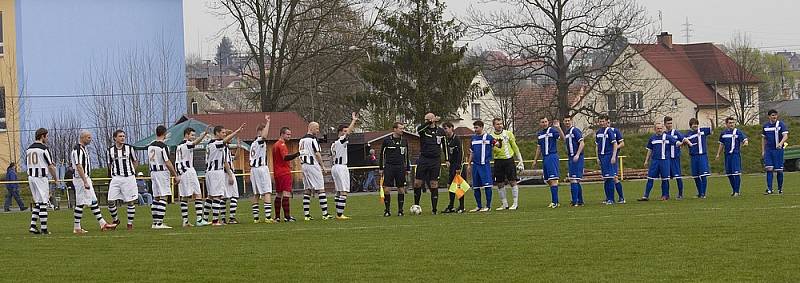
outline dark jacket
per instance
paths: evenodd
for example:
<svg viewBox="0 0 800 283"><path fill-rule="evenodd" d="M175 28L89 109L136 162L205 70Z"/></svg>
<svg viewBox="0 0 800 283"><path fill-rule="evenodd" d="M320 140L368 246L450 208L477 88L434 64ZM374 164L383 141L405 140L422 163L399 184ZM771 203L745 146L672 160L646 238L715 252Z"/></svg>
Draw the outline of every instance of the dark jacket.
<svg viewBox="0 0 800 283"><path fill-rule="evenodd" d="M4 181L17 181L18 179L16 171L15 172L14 168L9 168L6 173L6 180ZM8 184L6 185L7 189L17 189L19 188L19 184L14 183L12 184Z"/></svg>

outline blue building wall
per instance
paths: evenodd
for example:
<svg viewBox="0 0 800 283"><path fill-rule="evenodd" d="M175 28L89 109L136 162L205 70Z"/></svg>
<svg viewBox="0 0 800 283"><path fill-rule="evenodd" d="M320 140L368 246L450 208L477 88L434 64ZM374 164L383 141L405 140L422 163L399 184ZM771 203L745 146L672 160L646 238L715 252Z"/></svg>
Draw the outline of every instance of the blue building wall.
<svg viewBox="0 0 800 283"><path fill-rule="evenodd" d="M114 109L122 115L143 115L143 119L135 120L143 126L152 129L155 120L173 122L185 111L185 87L183 6L181 0L19 0L16 4L17 26L17 63L22 101L20 105L22 131L29 131L21 135L24 146L36 128L49 126L66 112L80 116L82 128L91 128L95 125L92 108L98 98L113 93L121 95L112 99L125 102L133 97L141 97L138 108L129 106ZM170 104L168 111L160 106ZM140 93L145 93L150 96L135 96ZM169 117L162 119L165 111Z"/></svg>

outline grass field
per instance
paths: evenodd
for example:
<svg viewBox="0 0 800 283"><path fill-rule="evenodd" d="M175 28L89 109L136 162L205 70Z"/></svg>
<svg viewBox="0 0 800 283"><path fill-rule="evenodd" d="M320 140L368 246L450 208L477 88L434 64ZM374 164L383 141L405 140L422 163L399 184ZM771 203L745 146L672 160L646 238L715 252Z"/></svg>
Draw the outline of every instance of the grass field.
<svg viewBox="0 0 800 283"><path fill-rule="evenodd" d="M354 219L344 222L320 221L270 225L251 223L249 204L240 201L240 225L154 231L149 228L149 208L138 207L135 231L98 232L93 218L85 213L83 225L91 233L84 236L71 235L72 215L67 209L50 214L50 236L34 236L27 233L29 213L0 213L1 281L151 281L155 280L216 282L259 281L337 281L445 281L449 282L520 281L753 281L792 282L800 277L800 195L797 190L800 174L787 174L785 195L763 196L763 176L755 175L743 177L743 197L730 198L726 178L711 178L708 199L638 203L634 199L641 195L644 181L625 182L628 205L601 206L601 184L585 184L586 207L547 209L549 191L540 187L521 189L521 211L455 215L430 215L428 194L423 197L424 215L386 218L381 216L382 206L375 195L350 197L347 210ZM180 218L177 206L170 205L166 223L177 226ZM295 197L291 211L296 217L301 215L300 198ZM569 201L568 187L561 186L561 198ZM467 208L475 207L470 193L467 197ZM687 184L687 195L694 194L694 184ZM312 212L319 216L319 207L313 204Z"/></svg>

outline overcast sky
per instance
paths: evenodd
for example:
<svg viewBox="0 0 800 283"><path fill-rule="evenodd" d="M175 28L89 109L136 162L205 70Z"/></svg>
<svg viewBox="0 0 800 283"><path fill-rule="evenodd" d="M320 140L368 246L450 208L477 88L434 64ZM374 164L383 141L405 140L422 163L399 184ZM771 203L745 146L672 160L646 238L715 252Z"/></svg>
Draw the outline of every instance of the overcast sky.
<svg viewBox="0 0 800 283"><path fill-rule="evenodd" d="M645 6L652 18L658 21L658 10L663 14L663 29L673 34L675 43L685 43L683 25L687 18L691 25L691 42L706 42L723 43L728 42L734 33L738 31L746 33L751 37L753 44L765 51L779 51L786 50L800 52L800 31L797 24L797 17L800 1L776 0L745 1L741 0L724 1L719 0L637 0ZM187 56L200 54L205 58L212 58L216 46L230 20L221 19L211 13L209 6L212 0L184 0L185 47ZM464 16L469 6L478 0L447 0L448 13L457 17ZM235 38L235 30L228 30L227 32Z"/></svg>

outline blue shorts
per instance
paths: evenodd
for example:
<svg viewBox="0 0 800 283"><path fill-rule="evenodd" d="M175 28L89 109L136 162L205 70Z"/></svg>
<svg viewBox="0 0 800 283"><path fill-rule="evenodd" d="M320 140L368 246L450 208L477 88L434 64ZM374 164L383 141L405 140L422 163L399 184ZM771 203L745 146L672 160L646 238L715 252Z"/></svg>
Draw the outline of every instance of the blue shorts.
<svg viewBox="0 0 800 283"><path fill-rule="evenodd" d="M583 177L584 166L585 168L584 161L584 157L582 154L577 162L573 162L572 159L574 157L570 157L568 163L568 175L569 179L574 180L581 180Z"/></svg>
<svg viewBox="0 0 800 283"><path fill-rule="evenodd" d="M708 156L704 154L702 155L691 155L691 172L693 177L710 176L709 163Z"/></svg>
<svg viewBox="0 0 800 283"><path fill-rule="evenodd" d="M544 156L543 161L543 176L544 180L557 180L560 178L559 167L559 158L557 154L550 154Z"/></svg>
<svg viewBox="0 0 800 283"><path fill-rule="evenodd" d="M659 159L652 160L648 170L648 179L652 179L667 180L670 178L671 166L671 159L667 159L661 160Z"/></svg>
<svg viewBox="0 0 800 283"><path fill-rule="evenodd" d="M678 156L678 158L671 158L667 160L669 160L670 168L670 177L672 178L681 177L682 173L681 172L681 160Z"/></svg>
<svg viewBox="0 0 800 283"><path fill-rule="evenodd" d="M493 186L492 168L490 163L485 164L472 164L472 184L473 188L489 187Z"/></svg>
<svg viewBox="0 0 800 283"><path fill-rule="evenodd" d="M783 171L784 167L784 150L778 150L774 149L772 150L766 150L764 157L764 164L765 168L771 168L776 171Z"/></svg>
<svg viewBox="0 0 800 283"><path fill-rule="evenodd" d="M726 154L725 157L724 165L725 169L725 174L732 175L740 175L741 173L741 158L740 154Z"/></svg>
<svg viewBox="0 0 800 283"><path fill-rule="evenodd" d="M613 178L617 176L617 164L611 164L611 155L601 155L597 158L599 158L600 168L601 166L601 172L604 179L611 178Z"/></svg>

